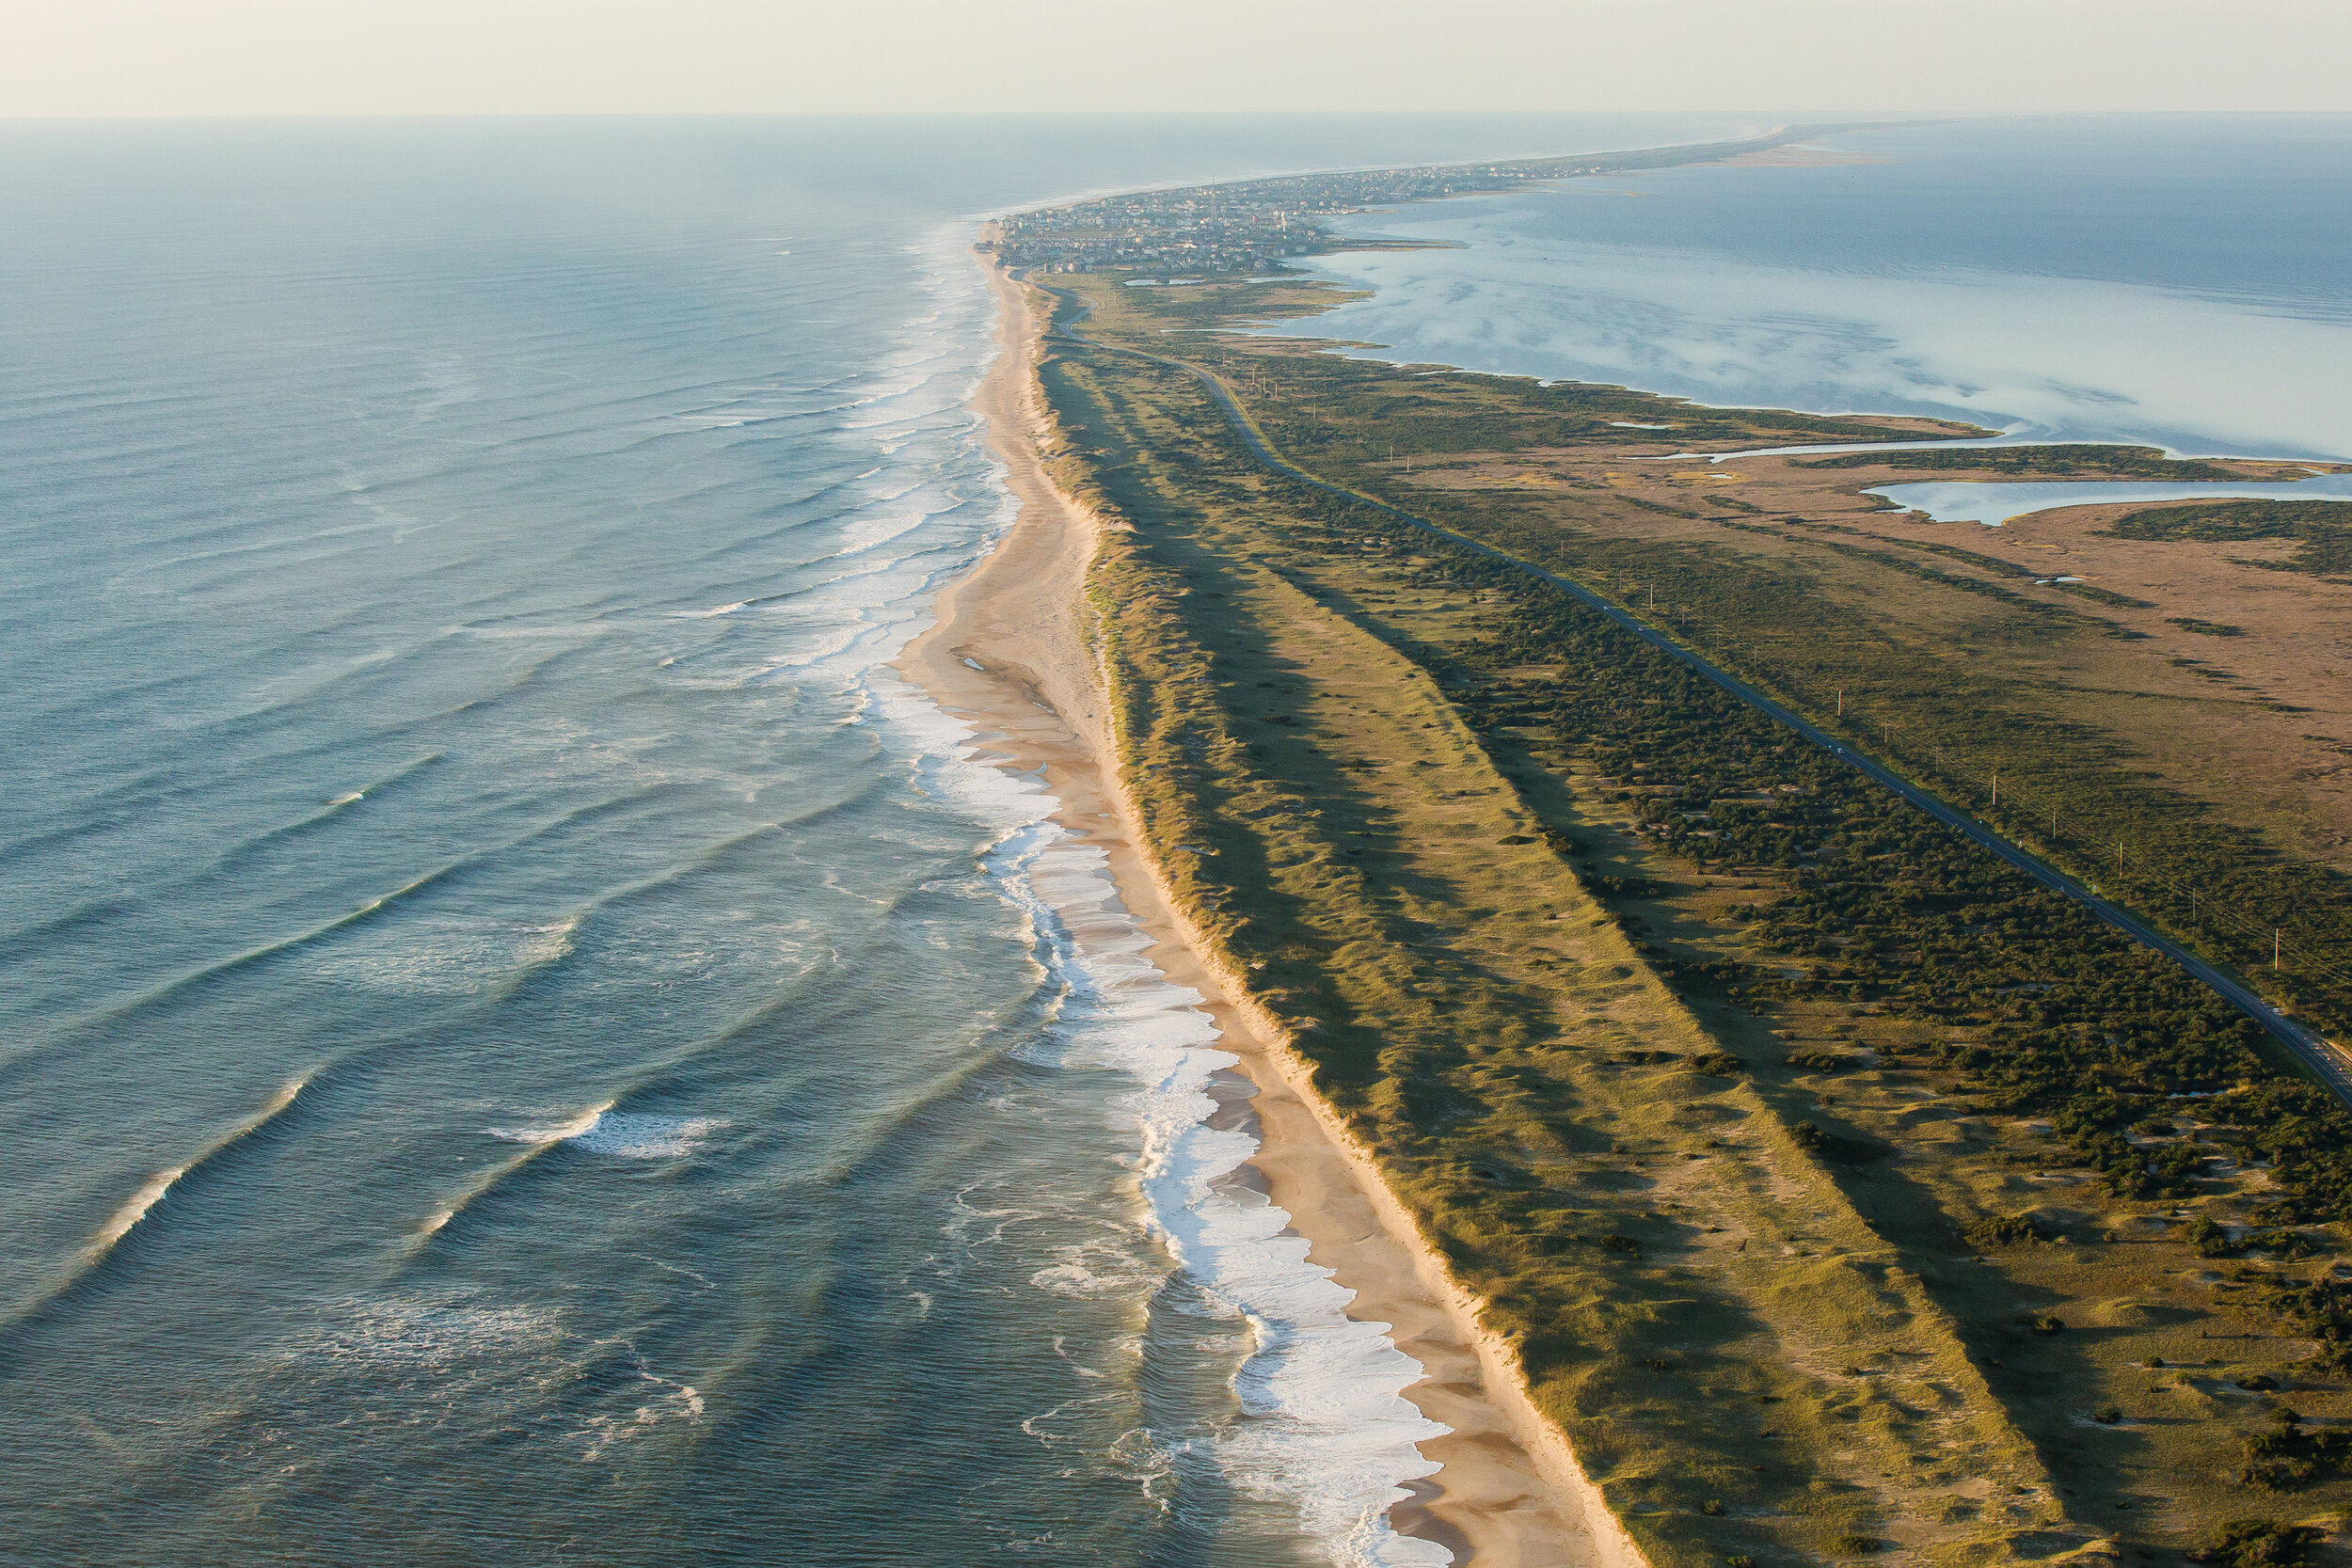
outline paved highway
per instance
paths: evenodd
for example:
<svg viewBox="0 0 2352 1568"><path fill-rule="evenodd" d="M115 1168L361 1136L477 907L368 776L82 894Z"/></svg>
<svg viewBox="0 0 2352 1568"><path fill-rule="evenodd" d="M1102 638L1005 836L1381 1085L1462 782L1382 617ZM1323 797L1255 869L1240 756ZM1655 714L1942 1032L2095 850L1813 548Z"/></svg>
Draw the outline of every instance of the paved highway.
<svg viewBox="0 0 2352 1568"><path fill-rule="evenodd" d="M1484 555L1553 586L1817 746L1824 749L1915 807L1977 842L2053 891L2074 900L2136 941L2165 956L2235 1006L2299 1059L2317 1081L2352 1105L2352 1069L2326 1041L2278 1011L2250 988L1956 809L1580 584L1359 492L1329 483L1293 465L1271 449L1225 384L1212 372L1188 361L1089 340L1075 329L1089 309L1073 292L1040 285L1074 307L1077 313L1057 325L1057 333L1076 343L1142 358L1184 371L1202 382L1255 460L1277 473L1357 504L1367 506L1415 529Z"/></svg>

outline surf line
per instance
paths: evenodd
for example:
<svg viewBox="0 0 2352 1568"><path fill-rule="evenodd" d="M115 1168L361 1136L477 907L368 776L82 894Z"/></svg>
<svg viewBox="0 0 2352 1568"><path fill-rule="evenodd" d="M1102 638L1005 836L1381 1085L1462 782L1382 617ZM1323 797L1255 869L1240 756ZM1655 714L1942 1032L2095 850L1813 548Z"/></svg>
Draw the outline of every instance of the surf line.
<svg viewBox="0 0 2352 1568"><path fill-rule="evenodd" d="M502 1134L523 1146L514 1154L486 1165L466 1181L452 1199L432 1212L409 1237L405 1251L412 1258L422 1252L447 1226L475 1201L550 1150L563 1144L588 1134L618 1101L610 1099L562 1124Z"/></svg>
<svg viewBox="0 0 2352 1568"><path fill-rule="evenodd" d="M197 1171L287 1112L318 1072L314 1068L285 1083L261 1108L237 1123L182 1165L156 1173L116 1211L84 1248L81 1255L84 1272L103 1261L121 1241L185 1176Z"/></svg>
<svg viewBox="0 0 2352 1568"><path fill-rule="evenodd" d="M312 1067L284 1083L255 1111L228 1127L179 1165L154 1172L123 1201L72 1256L64 1273L43 1291L11 1314L0 1329L13 1330L28 1324L88 1280L175 1189L287 1113L322 1069Z"/></svg>

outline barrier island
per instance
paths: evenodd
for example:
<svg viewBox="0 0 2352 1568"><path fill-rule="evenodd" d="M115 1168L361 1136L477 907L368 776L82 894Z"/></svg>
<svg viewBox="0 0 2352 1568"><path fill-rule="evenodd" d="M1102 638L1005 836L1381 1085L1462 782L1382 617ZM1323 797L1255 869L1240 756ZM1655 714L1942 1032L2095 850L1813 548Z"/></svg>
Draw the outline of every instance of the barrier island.
<svg viewBox="0 0 2352 1568"><path fill-rule="evenodd" d="M1290 1136L1320 1140L1455 1326L1440 1334L1515 1461L1427 1507L1486 1560L1754 1564L1914 1554L1924 1560L2292 1563L2317 1552L2352 1496L2352 1114L2329 1085L2352 1001L2348 712L2321 627L2352 611L2337 514L2306 502L2072 508L1994 531L1892 511L1866 490L1912 478L2271 477L2278 464L2174 462L2143 448L1899 449L1988 433L1932 421L1705 407L1631 390L1382 364L1252 329L1330 306L1332 286L1269 267L1331 245L1317 217L1367 205L1787 148L1803 129L1756 142L1536 163L1317 176L1122 197L1005 220L983 244L1008 301L1009 403L993 417L1067 542L997 581L994 616L950 613L925 667L966 710L1051 715L1064 770L1101 768L1097 814L1129 891L1256 1054L1274 1169ZM2150 946L2052 883L2062 876L2173 947ZM1858 757L1969 821L1973 838L1856 766ZM1867 443L1885 451L1709 459L1766 448ZM1050 636L1006 609L1048 593Z"/></svg>

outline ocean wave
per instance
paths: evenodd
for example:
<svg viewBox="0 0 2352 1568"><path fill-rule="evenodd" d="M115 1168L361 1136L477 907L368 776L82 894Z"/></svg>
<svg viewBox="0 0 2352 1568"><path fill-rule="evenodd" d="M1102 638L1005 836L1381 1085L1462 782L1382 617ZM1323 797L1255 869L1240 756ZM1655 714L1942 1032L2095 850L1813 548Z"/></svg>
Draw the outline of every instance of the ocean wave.
<svg viewBox="0 0 2352 1568"><path fill-rule="evenodd" d="M64 1273L38 1295L12 1313L5 1326L12 1330L35 1319L86 1283L176 1190L211 1169L238 1148L280 1119L319 1074L315 1068L287 1080L255 1110L224 1129L177 1165L152 1172L114 1210L74 1254Z"/></svg>
<svg viewBox="0 0 2352 1568"><path fill-rule="evenodd" d="M218 789L215 781L198 782L167 769L155 769L114 782L76 804L71 819L0 845L0 866L60 849L72 849L119 828L123 816L151 811L174 802L203 799ZM442 758L436 752L401 768L294 821L262 832L229 849L187 881L217 870L246 850L313 829L358 798L385 789ZM326 747L304 748L272 757L273 762L288 766L326 751L340 752L353 748L358 736Z"/></svg>
<svg viewBox="0 0 2352 1568"><path fill-rule="evenodd" d="M582 1136L594 1130L614 1102L608 1101L602 1104L580 1113L563 1122L544 1125L484 1129L485 1134L500 1141L533 1146L549 1145Z"/></svg>
<svg viewBox="0 0 2352 1568"><path fill-rule="evenodd" d="M463 870L478 857L469 856L445 863L336 916L282 938L267 941L191 969L66 1023L45 1042L49 1047L102 1025L119 1025L139 1015L184 998L188 994L239 972L299 951L334 935L365 924ZM11 1069L24 1064L22 1059L8 1064Z"/></svg>
<svg viewBox="0 0 2352 1568"><path fill-rule="evenodd" d="M728 1125L726 1118L614 1112L609 1104L566 1123L540 1128L485 1129L488 1135L505 1141L536 1145L567 1143L586 1152L622 1159L649 1160L681 1158L699 1149L710 1133Z"/></svg>
<svg viewBox="0 0 2352 1568"><path fill-rule="evenodd" d="M1122 1101L1138 1132L1137 1176L1146 1224L1214 1312L1247 1324L1251 1347L1233 1378L1244 1417L1209 1440L1213 1459L1238 1493L1288 1508L1331 1562L1356 1568L1429 1568L1453 1560L1446 1547L1394 1531L1388 1512L1412 1496L1406 1485L1439 1469L1418 1446L1447 1432L1402 1397L1422 1370L1389 1338L1388 1325L1348 1318L1353 1293L1308 1259L1309 1243L1290 1230L1290 1216L1246 1182L1226 1180L1259 1149L1252 1132L1211 1126L1215 1077L1235 1066L1197 990L1171 983L1148 956L1152 941L1120 901L1104 855L1046 815L1055 805L1039 780L1010 775L976 758L971 729L898 684L877 684L896 730L921 737L930 754L916 766L923 785L1003 826L981 864L1030 931L1033 954L1058 998L1034 1055L1048 1065L1124 1070L1137 1085ZM1106 1237L1068 1246L1032 1275L1032 1286L1051 1295L1116 1297L1136 1291L1135 1269ZM1025 1213L977 1206L967 1193L957 1200L966 1241L1000 1236ZM1156 1438L1146 1471L1157 1476L1168 1463Z"/></svg>
<svg viewBox="0 0 2352 1568"><path fill-rule="evenodd" d="M319 541L365 538L411 524L411 519L390 516L364 522L309 529L255 539L242 536L249 531L242 522L229 527L211 528L168 542L191 542L201 535L237 537L237 543L150 560L118 573L103 583L102 592L110 594L123 590L138 578L197 565L246 558L274 563L299 547L316 545ZM306 551L310 560L322 559L322 552Z"/></svg>
<svg viewBox="0 0 2352 1568"><path fill-rule="evenodd" d="M566 1147L608 1158L652 1161L684 1158L699 1150L710 1134L729 1125L725 1117L615 1112L616 1100L609 1100L557 1120L483 1128L484 1136L519 1147L516 1152L480 1167L420 1222L409 1237L410 1253L421 1251L484 1197L497 1191L552 1150Z"/></svg>
<svg viewBox="0 0 2352 1568"><path fill-rule="evenodd" d="M1399 1568L1451 1561L1442 1545L1399 1535L1388 1524L1389 1509L1411 1496L1405 1483L1437 1472L1417 1446L1446 1432L1402 1397L1422 1369L1390 1339L1387 1325L1348 1318L1353 1294L1308 1259L1309 1243L1290 1230L1290 1216L1247 1184L1224 1180L1258 1150L1253 1132L1211 1126L1213 1076L1239 1060L1216 1045L1217 1033L1197 992L1168 981L1147 956L1150 941L1120 904L1101 851L1052 832L1016 872L1016 895L1035 899L1047 958L1072 991L1057 1027L1073 1064L1120 1066L1139 1082L1128 1103L1142 1138L1139 1179L1153 1224L1170 1253L1208 1297L1242 1316L1254 1342L1233 1381L1245 1416L1216 1439L1216 1460L1237 1492L1295 1509L1302 1529L1337 1562Z"/></svg>
<svg viewBox="0 0 2352 1568"><path fill-rule="evenodd" d="M66 938L125 914L138 907L135 898L110 895L0 934L0 962L42 952Z"/></svg>
<svg viewBox="0 0 2352 1568"><path fill-rule="evenodd" d="M373 941L324 946L304 961L305 972L325 980L379 990L419 994L509 993L570 955L585 911L576 911L554 918L537 920L426 911L409 918Z"/></svg>
<svg viewBox="0 0 2352 1568"><path fill-rule="evenodd" d="M486 1135L523 1146L517 1153L482 1167L466 1180L450 1197L428 1213L408 1237L411 1254L421 1251L481 1198L495 1191L539 1158L572 1136L591 1131L614 1101L608 1101L559 1123L539 1126L484 1130Z"/></svg>
<svg viewBox="0 0 2352 1568"><path fill-rule="evenodd" d="M0 958L40 950L80 931L186 895L207 883L238 877L262 854L320 830L371 796L396 787L443 759L437 752L406 763L363 786L330 799L314 812L260 832L222 851L210 863L168 882L144 882L134 896L118 895L92 901L13 932L0 932ZM0 1063L0 1076L28 1064L92 1024L118 1022L225 974L307 945L425 886L437 872L342 917L278 942L265 943L161 982L91 1017L70 1020ZM103 829L108 818L94 813L59 836L66 842Z"/></svg>

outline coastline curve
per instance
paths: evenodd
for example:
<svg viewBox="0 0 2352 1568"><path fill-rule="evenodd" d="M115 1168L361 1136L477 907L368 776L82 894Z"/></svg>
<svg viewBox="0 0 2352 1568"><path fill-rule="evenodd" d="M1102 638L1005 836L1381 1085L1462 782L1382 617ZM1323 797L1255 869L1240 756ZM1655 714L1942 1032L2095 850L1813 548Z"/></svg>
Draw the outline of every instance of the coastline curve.
<svg viewBox="0 0 2352 1568"><path fill-rule="evenodd" d="M1019 510L1014 525L969 574L942 592L934 625L909 643L895 666L949 713L979 723L984 753L1004 768L1044 777L1064 827L1102 849L1120 899L1151 942L1147 956L1170 983L1192 988L1254 1087L1262 1147L1249 1160L1318 1262L1355 1294L1348 1318L1385 1325L1394 1344L1423 1370L1404 1396L1449 1433L1421 1445L1439 1471L1394 1511L1401 1529L1442 1544L1458 1560L1527 1568L1646 1568L1645 1560L1581 1470L1565 1435L1533 1405L1514 1349L1480 1323L1481 1303L1454 1280L1362 1148L1312 1086L1309 1066L1176 900L1139 831L1140 816L1120 770L1107 691L1084 618L1086 578L1103 530L1114 527L1065 495L1046 467L1051 438L1035 373L1044 328L1028 284L994 264L989 269L1000 307L1001 356L974 396Z"/></svg>

